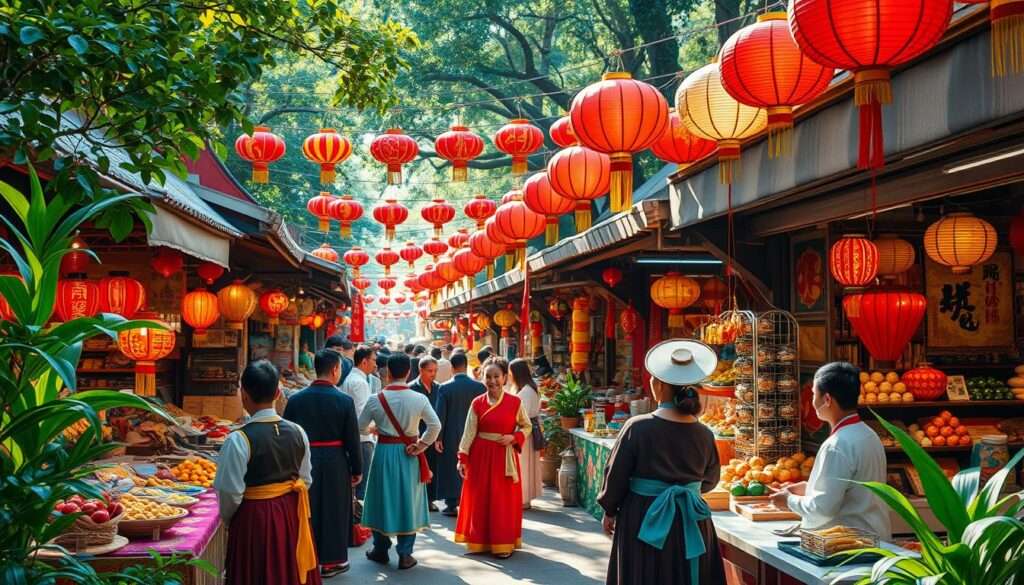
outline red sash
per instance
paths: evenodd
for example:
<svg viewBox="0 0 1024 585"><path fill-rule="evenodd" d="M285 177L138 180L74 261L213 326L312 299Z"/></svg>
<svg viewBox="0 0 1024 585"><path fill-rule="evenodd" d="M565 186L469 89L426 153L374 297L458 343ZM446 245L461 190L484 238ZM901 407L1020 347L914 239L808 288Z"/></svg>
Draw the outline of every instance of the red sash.
<svg viewBox="0 0 1024 585"><path fill-rule="evenodd" d="M316 441L310 442L310 447L340 447L344 446L343 441L337 440L332 441Z"/></svg>
<svg viewBox="0 0 1024 585"><path fill-rule="evenodd" d="M400 436L395 438L399 440L407 446L415 444L418 440L405 436L403 428L398 422L386 400L384 391L378 394L381 405L395 430ZM421 483L430 483L432 477L432 473L428 465L424 451L419 454L420 480ZM378 440L385 444L392 442L384 440L385 436L381 435Z"/></svg>

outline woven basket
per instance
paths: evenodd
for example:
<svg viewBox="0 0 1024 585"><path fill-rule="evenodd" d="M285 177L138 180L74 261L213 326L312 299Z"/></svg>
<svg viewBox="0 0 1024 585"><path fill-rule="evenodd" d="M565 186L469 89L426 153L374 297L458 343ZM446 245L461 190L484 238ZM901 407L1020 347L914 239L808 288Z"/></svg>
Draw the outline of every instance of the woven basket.
<svg viewBox="0 0 1024 585"><path fill-rule="evenodd" d="M118 526L124 515L124 512L102 524L95 524L87 514L79 517L62 533L53 540L54 543L71 549L106 545L112 542L118 531Z"/></svg>
<svg viewBox="0 0 1024 585"><path fill-rule="evenodd" d="M180 512L175 516L149 520L126 520L121 523L118 530L123 536L134 537L148 537L151 535L158 535L164 531L172 527L189 514L188 510L180 508Z"/></svg>

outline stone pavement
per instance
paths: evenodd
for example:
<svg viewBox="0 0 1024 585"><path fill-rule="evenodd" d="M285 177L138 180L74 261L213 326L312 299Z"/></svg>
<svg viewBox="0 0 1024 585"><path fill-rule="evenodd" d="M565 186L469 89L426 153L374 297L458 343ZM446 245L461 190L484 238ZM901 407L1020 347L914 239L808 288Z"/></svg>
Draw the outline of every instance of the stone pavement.
<svg viewBox="0 0 1024 585"><path fill-rule="evenodd" d="M397 569L397 555L392 547L390 565L384 566L368 561L363 554L372 544L350 549L351 568L348 572L325 581L328 585L341 585L345 583L374 583L430 585L496 585L519 584L558 585L598 584L604 582L611 541L601 530L601 525L582 509L563 507L556 491L546 487L542 498L533 501L533 509L524 511L523 534L524 547L507 560L501 560L489 554L467 554L464 545L454 543L455 519L431 512L431 529L418 535L414 555L420 564L404 572Z"/></svg>

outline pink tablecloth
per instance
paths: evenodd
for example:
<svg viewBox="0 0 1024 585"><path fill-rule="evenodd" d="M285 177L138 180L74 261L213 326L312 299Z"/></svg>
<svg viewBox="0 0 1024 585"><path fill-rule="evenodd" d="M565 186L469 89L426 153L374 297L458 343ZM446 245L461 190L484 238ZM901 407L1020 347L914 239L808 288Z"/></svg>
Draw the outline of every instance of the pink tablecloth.
<svg viewBox="0 0 1024 585"><path fill-rule="evenodd" d="M219 521L218 501L214 490L209 490L197 496L201 501L189 508L189 515L161 535L161 540L155 541L145 538L133 537L128 545L103 557L127 557L148 556L150 548L164 555L175 553L183 554L196 558L201 557L218 527Z"/></svg>

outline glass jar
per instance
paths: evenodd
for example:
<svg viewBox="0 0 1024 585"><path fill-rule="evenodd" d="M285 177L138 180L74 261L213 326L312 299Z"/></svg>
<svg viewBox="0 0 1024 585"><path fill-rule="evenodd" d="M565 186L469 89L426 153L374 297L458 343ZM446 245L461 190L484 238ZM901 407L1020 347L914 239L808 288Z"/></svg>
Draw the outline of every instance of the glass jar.
<svg viewBox="0 0 1024 585"><path fill-rule="evenodd" d="M981 442L975 445L973 452L972 460L980 469L980 483L983 487L989 479L1009 463L1008 440L1007 435L985 435L981 437Z"/></svg>

